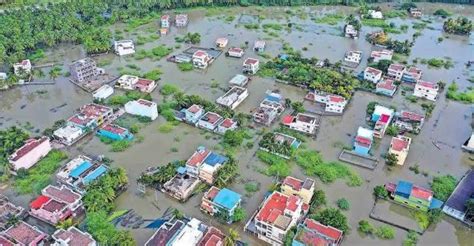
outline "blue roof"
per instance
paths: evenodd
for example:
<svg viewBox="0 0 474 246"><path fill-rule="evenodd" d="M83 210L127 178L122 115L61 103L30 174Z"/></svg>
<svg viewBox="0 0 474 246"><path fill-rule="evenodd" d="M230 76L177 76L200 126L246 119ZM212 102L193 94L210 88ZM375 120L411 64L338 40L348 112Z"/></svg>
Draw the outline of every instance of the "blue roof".
<svg viewBox="0 0 474 246"><path fill-rule="evenodd" d="M432 198L431 203L429 209L435 209L442 208L440 207L444 204L443 203L442 201L435 198Z"/></svg>
<svg viewBox="0 0 474 246"><path fill-rule="evenodd" d="M228 158L224 156L211 152L208 156L203 162L209 165L214 166L217 164L222 164L228 160Z"/></svg>
<svg viewBox="0 0 474 246"><path fill-rule="evenodd" d="M281 100L281 96L274 95L268 94L267 94L265 98L266 99L273 102L280 102Z"/></svg>
<svg viewBox="0 0 474 246"><path fill-rule="evenodd" d="M84 176L83 183L86 184L87 184L93 181L99 177L106 172L107 172L107 168L103 165L100 165L99 167L92 172L90 173L85 177Z"/></svg>
<svg viewBox="0 0 474 246"><path fill-rule="evenodd" d="M181 167L178 167L176 171L180 174L182 174L186 173L186 167L185 167L179 166Z"/></svg>
<svg viewBox="0 0 474 246"><path fill-rule="evenodd" d="M69 174L70 177L77 178L85 171L91 167L92 165L89 161L85 161L71 171Z"/></svg>
<svg viewBox="0 0 474 246"><path fill-rule="evenodd" d="M222 188L216 196L213 201L217 204L229 210L233 208L239 203L241 199L241 195L233 191L226 188Z"/></svg>
<svg viewBox="0 0 474 246"><path fill-rule="evenodd" d="M410 195L412 190L413 184L409 182L405 181L399 181L396 187L396 192L399 193L406 194Z"/></svg>

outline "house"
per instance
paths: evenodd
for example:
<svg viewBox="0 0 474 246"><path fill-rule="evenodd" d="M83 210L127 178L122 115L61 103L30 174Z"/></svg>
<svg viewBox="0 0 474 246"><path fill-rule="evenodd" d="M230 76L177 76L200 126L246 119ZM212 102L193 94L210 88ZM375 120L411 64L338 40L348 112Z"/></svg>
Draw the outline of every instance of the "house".
<svg viewBox="0 0 474 246"><path fill-rule="evenodd" d="M89 157L83 155L79 155L67 163L60 169L56 175L58 182L67 186L81 194L84 194L86 186L101 177L106 174L109 169L106 165L93 160Z"/></svg>
<svg viewBox="0 0 474 246"><path fill-rule="evenodd" d="M179 14L175 16L175 23L176 27L183 27L187 26L188 22L188 15L186 14Z"/></svg>
<svg viewBox="0 0 474 246"><path fill-rule="evenodd" d="M411 83L415 83L422 78L422 70L416 67L412 66L407 69L402 76L402 81L404 82Z"/></svg>
<svg viewBox="0 0 474 246"><path fill-rule="evenodd" d="M203 181L209 184L213 184L215 180L215 177L218 171L228 160L228 158L224 156L217 154L213 152L210 152L209 154L204 160L202 164L199 168L199 178Z"/></svg>
<svg viewBox="0 0 474 246"><path fill-rule="evenodd" d="M254 45L253 50L257 52L264 52L266 44L267 43L263 40L258 40L254 42Z"/></svg>
<svg viewBox="0 0 474 246"><path fill-rule="evenodd" d="M60 128L54 131L53 136L56 139L60 142L68 146L72 145L73 144L81 138L86 132L81 128L74 125L67 125L65 126Z"/></svg>
<svg viewBox="0 0 474 246"><path fill-rule="evenodd" d="M50 152L52 148L51 146L49 137L44 136L38 139L31 139L27 140L23 146L18 149L11 155L8 158L9 163L13 173L15 174L20 169L28 169L35 165L36 163L44 157Z"/></svg>
<svg viewBox="0 0 474 246"><path fill-rule="evenodd" d="M193 154L186 162L186 172L190 175L196 177L198 177L201 166L204 162L204 161L211 153L212 152L203 146L199 146L195 152Z"/></svg>
<svg viewBox="0 0 474 246"><path fill-rule="evenodd" d="M290 229L297 225L298 221L304 217L308 209L308 205L304 203L300 197L293 195L286 195L275 190L272 194L267 197L256 214L247 224L244 229L246 231L250 231L257 235L259 239L264 241L273 245L283 245L283 240Z"/></svg>
<svg viewBox="0 0 474 246"><path fill-rule="evenodd" d="M19 222L9 228L2 233L8 240L17 243L13 245L37 246L45 245L48 235L40 230L36 227L29 224L23 221L19 221Z"/></svg>
<svg viewBox="0 0 474 246"><path fill-rule="evenodd" d="M257 73L259 69L259 60L254 58L248 58L244 61L243 66L243 73L247 73L252 74L252 75Z"/></svg>
<svg viewBox="0 0 474 246"><path fill-rule="evenodd" d="M218 98L217 97L216 103L225 107L228 107L233 110L234 109L239 105L247 98L249 94L247 89L242 87L236 86L234 86L222 96Z"/></svg>
<svg viewBox="0 0 474 246"><path fill-rule="evenodd" d="M15 243L5 237L1 235L0 236L0 245L5 246L15 246Z"/></svg>
<svg viewBox="0 0 474 246"><path fill-rule="evenodd" d="M397 113L395 119L394 124L399 130L404 131L408 131L416 134L419 133L424 123L425 117L424 115L413 112L407 111L402 111L399 113Z"/></svg>
<svg viewBox="0 0 474 246"><path fill-rule="evenodd" d="M328 225L324 225L319 222L312 219L306 218L303 222L298 225L297 231L291 245L294 246L320 245L323 246L338 246L341 244L343 237L343 231L336 228Z"/></svg>
<svg viewBox="0 0 474 246"><path fill-rule="evenodd" d="M199 185L200 181L197 177L191 176L187 171L183 172L181 170L177 174L163 185L162 191L168 194L176 199L180 201L186 201L191 195L195 188Z"/></svg>
<svg viewBox="0 0 474 246"><path fill-rule="evenodd" d="M214 131L223 119L219 114L212 112L207 112L199 119L196 125L197 127L206 129L212 131Z"/></svg>
<svg viewBox="0 0 474 246"><path fill-rule="evenodd" d="M439 88L437 84L432 82L424 81L420 80L416 83L413 95L417 97L424 98L428 100L435 101L437 100Z"/></svg>
<svg viewBox="0 0 474 246"><path fill-rule="evenodd" d="M156 88L157 84L152 80L136 77L138 76L128 75L122 75L117 81L115 85L115 87L116 87L127 90L137 90L144 93L150 93Z"/></svg>
<svg viewBox="0 0 474 246"><path fill-rule="evenodd" d="M72 79L78 82L85 82L91 80L95 77L100 74L101 71L98 68L95 61L91 58L87 57L76 61L69 65L69 67Z"/></svg>
<svg viewBox="0 0 474 246"><path fill-rule="evenodd" d="M373 62L377 63L382 60L392 60L393 55L393 51L391 50L383 49L385 50L377 51L372 51L370 57L371 58Z"/></svg>
<svg viewBox="0 0 474 246"><path fill-rule="evenodd" d="M253 119L254 122L268 126L270 126L277 117L279 115L278 111L272 108L266 107L258 107L253 113L252 115Z"/></svg>
<svg viewBox="0 0 474 246"><path fill-rule="evenodd" d="M120 126L113 124L104 124L98 129L96 134L100 137L104 137L115 141L120 140L132 140L134 136L133 135L133 134L129 132L129 130Z"/></svg>
<svg viewBox="0 0 474 246"><path fill-rule="evenodd" d="M468 138L462 146L463 149L469 152L473 153L474 151L474 130L472 134L469 138Z"/></svg>
<svg viewBox="0 0 474 246"><path fill-rule="evenodd" d="M177 236L183 229L186 223L181 220L173 219L174 220L165 221L154 233L145 244L145 246L163 246L172 245Z"/></svg>
<svg viewBox="0 0 474 246"><path fill-rule="evenodd" d="M307 95L306 95L304 99L309 101L314 102L325 104L325 111L331 113L343 113L344 109L347 104L347 100L343 97L338 95L328 94L323 92L317 91L309 91Z"/></svg>
<svg viewBox="0 0 474 246"><path fill-rule="evenodd" d="M168 242L167 246L168 245L172 246L193 245L197 245L197 244L201 239L204 235L205 231L207 230L207 226L199 220L195 218L192 218L183 228L176 236L173 241L174 242Z"/></svg>
<svg viewBox="0 0 474 246"><path fill-rule="evenodd" d="M24 208L20 206L16 206L15 204L11 203L7 197L2 194L0 194L0 231L6 230L9 225L9 222L14 218L22 219L21 218L24 212Z"/></svg>
<svg viewBox="0 0 474 246"><path fill-rule="evenodd" d="M389 108L383 107L385 106L376 105L373 113L371 117L371 122L375 122L374 131L373 129L374 137L380 138L383 138L384 135L386 130L391 122L394 116L394 110Z"/></svg>
<svg viewBox="0 0 474 246"><path fill-rule="evenodd" d="M249 80L250 79L246 76L241 74L236 74L229 82L229 84L233 86L238 86L242 87L246 86Z"/></svg>
<svg viewBox="0 0 474 246"><path fill-rule="evenodd" d="M114 93L114 88L109 85L105 84L95 91L94 91L92 95L94 100L104 100L106 99Z"/></svg>
<svg viewBox="0 0 474 246"><path fill-rule="evenodd" d="M378 69L370 67L367 67L364 71L364 80L366 80L374 83L378 83L382 78L382 71Z"/></svg>
<svg viewBox="0 0 474 246"><path fill-rule="evenodd" d="M367 129L363 127L359 127L357 131L357 134L354 140L353 147L353 152L357 154L363 156L368 156L373 142L374 132L371 130Z"/></svg>
<svg viewBox="0 0 474 246"><path fill-rule="evenodd" d="M421 18L422 16L422 11L420 9L416 8L410 8L409 11L411 17L417 18Z"/></svg>
<svg viewBox="0 0 474 246"><path fill-rule="evenodd" d="M134 54L135 52L135 48L134 44L132 40L122 40L118 41L114 41L113 46L114 46L114 50L117 55L121 56Z"/></svg>
<svg viewBox="0 0 474 246"><path fill-rule="evenodd" d="M448 215L458 220L463 221L467 221L466 214L467 210L466 203L469 199L474 199L474 171L470 169L462 178L446 202L443 208L443 212Z"/></svg>
<svg viewBox="0 0 474 246"><path fill-rule="evenodd" d="M193 105L186 109L182 109L181 112L183 112L185 121L192 124L196 124L200 118L204 115L205 112L202 106L194 104Z"/></svg>
<svg viewBox="0 0 474 246"><path fill-rule="evenodd" d="M113 108L94 103L84 105L79 108L79 113L76 114L68 119L67 122L68 125L73 125L80 128L85 129L95 128L101 125L105 122L111 119L113 115Z"/></svg>
<svg viewBox="0 0 474 246"><path fill-rule="evenodd" d="M198 246L220 246L225 245L225 240L226 236L218 229L214 227L210 226L209 225L206 232L197 245Z"/></svg>
<svg viewBox="0 0 474 246"><path fill-rule="evenodd" d="M56 225L61 222L71 217L75 217L82 208L82 203L81 199L82 197L80 194L73 191L65 186L58 187L50 185L42 190L42 194L30 203L30 210L29 214L36 218L53 225Z"/></svg>
<svg viewBox="0 0 474 246"><path fill-rule="evenodd" d="M405 73L406 72L406 68L405 65L399 64L390 64L389 68L388 66L387 75L391 78L392 78L397 81L401 81L402 77Z"/></svg>
<svg viewBox="0 0 474 246"><path fill-rule="evenodd" d="M381 94L391 97L395 94L397 87L395 84L395 82L393 79L385 78L380 81L380 82L376 84L376 88L375 92Z"/></svg>
<svg viewBox="0 0 474 246"><path fill-rule="evenodd" d="M404 163L408 155L409 150L411 142L411 138L404 136L400 135L396 137L392 137L389 150L388 153L390 154L394 154L397 158L397 164L400 165L404 165Z"/></svg>
<svg viewBox="0 0 474 246"><path fill-rule="evenodd" d="M143 99L137 99L139 100L135 100L127 102L124 107L126 112L132 115L147 117L151 119L151 120L155 120L158 117L157 104L154 102Z"/></svg>
<svg viewBox="0 0 474 246"><path fill-rule="evenodd" d="M318 118L315 116L303 113L299 113L295 116L289 115L284 116L282 120L282 124L289 127L291 129L305 133L310 134L314 134L319 126Z"/></svg>
<svg viewBox="0 0 474 246"><path fill-rule="evenodd" d="M236 209L240 207L241 201L241 195L231 190L226 188L220 189L218 187L212 186L204 195L201 201L200 207L203 212L207 213L212 216L219 215L220 218L224 217L229 224L233 222L232 218Z"/></svg>
<svg viewBox="0 0 474 246"><path fill-rule="evenodd" d="M170 29L166 28L160 28L159 30L160 36L164 36L168 34L168 30Z"/></svg>
<svg viewBox="0 0 474 246"><path fill-rule="evenodd" d="M220 134L225 134L225 132L229 130L233 130L237 129L238 125L237 121L232 120L234 119L226 118L217 126L216 132Z"/></svg>
<svg viewBox="0 0 474 246"><path fill-rule="evenodd" d="M32 69L32 65L29 59L25 59L18 63L13 64L14 72L15 75L20 77L24 75L30 74Z"/></svg>
<svg viewBox="0 0 474 246"><path fill-rule="evenodd" d="M260 103L259 107L269 108L276 111L278 115L282 113L285 109L284 104L284 99L281 94L275 91L271 91L269 89L266 93L264 100Z"/></svg>
<svg viewBox="0 0 474 246"><path fill-rule="evenodd" d="M347 52L346 52L344 57L344 61L348 62L353 63L359 64L361 62L362 56L362 52L360 51L349 51Z"/></svg>
<svg viewBox="0 0 474 246"><path fill-rule="evenodd" d="M219 38L216 41L216 47L218 48L222 48L226 47L228 43L228 39L223 37Z"/></svg>
<svg viewBox="0 0 474 246"><path fill-rule="evenodd" d="M240 48L236 47L232 47L227 51L226 55L230 57L240 58L243 57L244 53L244 50Z"/></svg>
<svg viewBox="0 0 474 246"><path fill-rule="evenodd" d="M358 32L356 28L352 25L346 24L348 25L345 25L344 29L345 37L354 38L355 40L358 36Z"/></svg>
<svg viewBox="0 0 474 246"><path fill-rule="evenodd" d="M161 27L164 28L169 28L170 26L170 16L168 15L165 15L161 16Z"/></svg>
<svg viewBox="0 0 474 246"><path fill-rule="evenodd" d="M207 68L209 64L210 64L212 59L210 55L206 52L202 50L198 50L193 54L192 58L192 62L194 66L198 68L203 69Z"/></svg>
<svg viewBox="0 0 474 246"><path fill-rule="evenodd" d="M369 14L370 18L375 19L383 19L383 15L381 11L373 10L368 10L368 16Z"/></svg>
<svg viewBox="0 0 474 246"><path fill-rule="evenodd" d="M426 212L427 211L433 209L442 208L443 202L433 197L433 193L431 190L415 185L410 182L404 181L402 180L397 183L388 183L384 185L389 194L392 199L397 202L408 207Z"/></svg>
<svg viewBox="0 0 474 246"><path fill-rule="evenodd" d="M60 229L56 230L52 236L54 242L51 246L75 246L73 245L82 246L95 246L98 244L97 243L89 233L85 232L82 231L73 226L69 227L66 231L65 229Z"/></svg>
<svg viewBox="0 0 474 246"><path fill-rule="evenodd" d="M282 182L280 187L281 193L282 193L288 196L294 195L298 196L302 199L304 203L309 204L310 204L315 188L315 182L313 179L307 178L304 181L293 177L291 176L287 176Z"/></svg>

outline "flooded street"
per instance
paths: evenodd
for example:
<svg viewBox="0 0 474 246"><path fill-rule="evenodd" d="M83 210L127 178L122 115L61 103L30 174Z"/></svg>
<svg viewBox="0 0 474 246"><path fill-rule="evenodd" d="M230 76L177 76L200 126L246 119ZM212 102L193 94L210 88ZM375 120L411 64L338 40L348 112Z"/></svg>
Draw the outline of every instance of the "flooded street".
<svg viewBox="0 0 474 246"><path fill-rule="evenodd" d="M255 170L266 167L254 156L257 144L251 149L242 147L235 158L239 161L240 175L229 188L241 194L247 194L243 186L250 181L260 183L260 190L243 198L243 206L247 211L248 219L230 226L221 224L199 210L202 194L198 194L185 203L179 203L159 192L148 190L145 196L138 196L136 178L148 167L162 165L175 160L186 160L200 144L223 153L219 136L184 124L179 124L170 133L161 133L158 128L167 121L161 117L142 129L139 134L145 137L143 142L134 144L124 152L109 152L110 146L104 144L96 137L88 137L69 149L71 157L79 153L95 156L103 154L113 160L112 165L126 168L130 183L129 189L116 200L116 209L133 209L146 219L157 219L169 207L177 208L189 216L198 218L227 232L228 226L237 229L242 239L252 245L264 245L261 241L243 231L243 226L261 203L266 192L275 180ZM361 187L348 187L343 180L330 184L323 184L316 178L316 189L324 190L328 200L328 206L335 207L337 199L346 198L350 203L350 210L345 212L352 230L344 239L343 245L400 245L407 235L405 231L397 229L395 239L382 242L378 239L363 236L356 230L359 220L365 219L378 226L379 222L369 219L369 214L373 204L372 187L390 181L404 179L428 188L433 175L450 174L459 178L470 168L474 167L474 158L461 150L461 145L471 134L471 105L447 100L443 93L437 102L431 117L427 119L421 133L413 137L410 152L404 166L389 169L385 166L382 155L386 153L390 144L390 136L385 136L373 149L374 156L380 160L374 171L351 166L365 181ZM291 16L285 13L286 8L243 8L225 9L217 15L199 9L190 11L190 23L186 29L171 28L171 33L152 42L137 46L137 50L149 49L163 44L174 49L172 54L178 54L190 45L176 43L175 37L185 35L188 31L201 33L201 47L213 47L216 39L223 36L229 38L229 45L239 47L248 42L251 47L255 39L265 39L268 47L265 52L273 57L282 52L282 42L287 42L297 50L305 49L301 55L338 62L347 50L355 49L363 51L363 61L356 70L361 71L366 67L369 54L374 47L365 40L364 36L377 28L364 27L358 41L342 37L342 22L334 26L316 23L311 18L327 13L356 11L354 8L326 7L290 8L299 15ZM92 101L92 96L73 84L65 77L58 77L54 85L24 86L0 92L0 129L29 122L33 125L32 135L37 135L58 120L67 118L80 106ZM228 81L236 74L241 73L243 59L227 58L223 53L206 71L181 72L175 63L167 62L165 58L155 61L149 59L119 58L112 53L96 57L99 64L104 63L105 72L115 75L128 64L136 64L142 73L158 68L163 72L158 88L151 95L159 104L163 99L158 90L164 84L174 84L186 93L199 95L214 102L228 87ZM432 68L422 64L417 64L423 71L423 79L429 81L457 82L461 91L474 85L467 80L474 75L474 69L468 70L464 64L474 58L474 48L472 38L443 34L441 19L431 18L432 21L417 39L408 59L410 65L415 58L424 59L450 57L455 66L449 70ZM319 151L325 160L336 161L343 146L351 146L353 137L359 126L366 126L366 107L369 102L376 101L384 105L421 112L421 99L416 103L409 102L398 89L394 99L360 91L356 92L342 116L323 118L317 139L305 142L306 148ZM419 245L473 245L474 233L445 215L443 220L420 237ZM267 90L279 89L284 96L294 101L302 101L306 91L295 87L276 83L273 79L254 76L249 85L249 96L235 111L248 113L258 105ZM266 16L261 23L295 23L290 31L285 30L277 31L278 37L270 36L261 29L249 30L239 24L239 13ZM67 64L86 55L77 45L62 45L56 49L47 51L48 60L64 64L63 71L68 71ZM156 21L121 35L133 39L151 34L150 29L159 30ZM410 39L415 31L412 27L415 19L397 19L387 21L410 26L406 33L388 35L399 40ZM143 245L154 231L149 229L131 230L139 245ZM8 193L12 200L26 206L29 199ZM293 163L292 170L295 177L303 178L305 174ZM463 13L470 13L469 18L474 18L474 6L464 6ZM428 176L411 172L408 167L418 165L421 172L427 172ZM266 60L248 48L245 56ZM236 19L231 22L226 21L224 16L235 15ZM123 29L124 24L111 27L116 30ZM437 40L440 36L446 37L440 44ZM440 149L436 148L433 142L438 142ZM426 4L427 9L437 5Z"/></svg>

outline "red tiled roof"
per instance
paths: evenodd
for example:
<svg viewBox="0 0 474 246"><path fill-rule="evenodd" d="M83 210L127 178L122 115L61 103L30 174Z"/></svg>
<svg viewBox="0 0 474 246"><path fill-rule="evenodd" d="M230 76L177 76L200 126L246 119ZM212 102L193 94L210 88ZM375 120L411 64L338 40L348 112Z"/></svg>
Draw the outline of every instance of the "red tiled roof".
<svg viewBox="0 0 474 246"><path fill-rule="evenodd" d="M38 209L42 207L43 205L44 204L51 200L51 198L47 196L43 195L39 195L34 201L30 203L30 208L34 209Z"/></svg>
<svg viewBox="0 0 474 246"><path fill-rule="evenodd" d="M229 52L234 52L239 53L243 51L243 49L236 47L231 47L233 48L229 48Z"/></svg>
<svg viewBox="0 0 474 246"><path fill-rule="evenodd" d="M437 84L436 84L432 82L425 81L419 80L417 83L417 85L428 88L433 89L438 89L438 88Z"/></svg>
<svg viewBox="0 0 474 246"><path fill-rule="evenodd" d="M14 240L19 243L21 243L25 245L29 245L29 244L34 242L38 242L45 238L47 235L35 229L30 225L22 221L19 222L19 223L5 231L4 233L10 238Z"/></svg>
<svg viewBox="0 0 474 246"><path fill-rule="evenodd" d="M80 112L84 114L89 117L94 116L96 117L101 115L112 110L111 108L106 106L93 103L91 104L87 104L83 106L80 108Z"/></svg>
<svg viewBox="0 0 474 246"><path fill-rule="evenodd" d="M0 245L3 246L15 246L15 244L6 238L0 235Z"/></svg>
<svg viewBox="0 0 474 246"><path fill-rule="evenodd" d="M305 223L306 227L312 230L314 230L334 240L334 241L338 241L342 237L343 233L342 231L336 228L330 226L326 226L314 220L310 219L305 219Z"/></svg>
<svg viewBox="0 0 474 246"><path fill-rule="evenodd" d="M244 63L246 65L254 65L259 62L259 60L254 58L247 58Z"/></svg>
<svg viewBox="0 0 474 246"><path fill-rule="evenodd" d="M199 246L218 246L223 245L223 243L225 236L220 230L214 227L209 227L202 239L200 241L198 245Z"/></svg>
<svg viewBox="0 0 474 246"><path fill-rule="evenodd" d="M50 212L60 211L67 206L67 204L54 200L50 200L49 202L45 204L42 208L43 209Z"/></svg>
<svg viewBox="0 0 474 246"><path fill-rule="evenodd" d="M298 207L298 203L300 200L300 198L299 197L295 195L290 195L288 199L287 206L286 208L289 210L295 212Z"/></svg>
<svg viewBox="0 0 474 246"><path fill-rule="evenodd" d="M228 39L223 37L219 38L217 38L216 43L223 43L228 42Z"/></svg>
<svg viewBox="0 0 474 246"><path fill-rule="evenodd" d="M207 56L207 53L206 52L201 50L197 50L193 55L194 56L200 57L205 56Z"/></svg>
<svg viewBox="0 0 474 246"><path fill-rule="evenodd" d="M288 176L283 180L283 184L286 185L293 187L291 188L297 191L301 190L303 182L300 180L290 176Z"/></svg>
<svg viewBox="0 0 474 246"><path fill-rule="evenodd" d="M137 82L136 81L135 86L140 87L147 87L154 83L154 81L152 80L147 79L139 78Z"/></svg>
<svg viewBox="0 0 474 246"><path fill-rule="evenodd" d="M232 119L226 118L220 125L225 128L229 128L233 126L235 122Z"/></svg>
<svg viewBox="0 0 474 246"><path fill-rule="evenodd" d="M380 75L381 73L382 75L382 71L371 67L367 67L365 70L366 73L370 73L375 75L376 76Z"/></svg>
<svg viewBox="0 0 474 246"><path fill-rule="evenodd" d="M145 105L143 106L151 107L153 104L153 102L143 99L139 99L137 102L140 104Z"/></svg>
<svg viewBox="0 0 474 246"><path fill-rule="evenodd" d="M381 88L389 90L395 90L396 88L395 84L394 86L394 81L391 79L384 79L384 80L378 83L377 83L376 87L379 88Z"/></svg>
<svg viewBox="0 0 474 246"><path fill-rule="evenodd" d="M408 73L415 74L419 74L423 71L422 70L416 67L410 67L407 71Z"/></svg>
<svg viewBox="0 0 474 246"><path fill-rule="evenodd" d="M384 123L388 123L388 122L390 118L390 116L385 114L382 114L379 119L378 122Z"/></svg>
<svg viewBox="0 0 474 246"><path fill-rule="evenodd" d="M12 158L11 159L12 161L16 161L20 159L36 148L44 142L49 140L49 138L44 136L39 139L31 139L27 140L23 146L16 150L14 154L11 155Z"/></svg>
<svg viewBox="0 0 474 246"><path fill-rule="evenodd" d="M66 121L74 123L78 125L85 126L89 123L94 120L93 118L81 113L79 114L75 114Z"/></svg>
<svg viewBox="0 0 474 246"><path fill-rule="evenodd" d="M218 122L222 117L219 115L215 113L211 112L207 112L203 118L200 119L209 123L214 124Z"/></svg>
<svg viewBox="0 0 474 246"><path fill-rule="evenodd" d="M388 69L391 70L399 71L403 71L405 68L405 66L401 64L391 64Z"/></svg>
<svg viewBox="0 0 474 246"><path fill-rule="evenodd" d="M68 241L68 246L81 246L88 245L94 241L91 237L91 236L86 233L85 233L74 227L70 227L67 231L62 229L55 232L53 236L54 238L61 239L65 241Z"/></svg>
<svg viewBox="0 0 474 246"><path fill-rule="evenodd" d="M267 199L264 205L257 214L257 219L271 224L274 223L278 216L282 215L287 206L288 197L285 195L279 192L273 192Z"/></svg>
<svg viewBox="0 0 474 246"><path fill-rule="evenodd" d="M117 134L122 134L127 131L126 129L121 127L117 125L109 124L108 124L101 126L101 128L99 129L110 132Z"/></svg>
<svg viewBox="0 0 474 246"><path fill-rule="evenodd" d="M51 197L57 200L64 201L64 202L73 203L81 199L80 195L74 192L65 186L58 187L50 185L43 190L43 194Z"/></svg>
<svg viewBox="0 0 474 246"><path fill-rule="evenodd" d="M418 186L413 186L411 193L411 196L413 196L420 199L427 200L431 199L432 195L433 195L432 191L422 188Z"/></svg>
<svg viewBox="0 0 474 246"><path fill-rule="evenodd" d="M187 160L186 165L195 166L202 164L202 163L207 156L210 152L210 150L206 149L202 151L195 151L191 157Z"/></svg>
<svg viewBox="0 0 474 246"><path fill-rule="evenodd" d="M405 141L404 139L396 137L393 137L391 141L391 148L396 151L401 151L407 148L409 144L409 141Z"/></svg>
<svg viewBox="0 0 474 246"><path fill-rule="evenodd" d="M288 125L292 123L294 119L294 117L290 115L287 115L283 117L282 122L283 124Z"/></svg>
<svg viewBox="0 0 474 246"><path fill-rule="evenodd" d="M369 147L371 145L372 141L371 139L364 137L360 136L356 136L355 141L356 142L360 145L367 147Z"/></svg>
<svg viewBox="0 0 474 246"><path fill-rule="evenodd" d="M334 95L330 95L329 97L329 101L332 102L336 103L340 103L345 101L345 98L341 96Z"/></svg>
<svg viewBox="0 0 474 246"><path fill-rule="evenodd" d="M29 60L22 60L21 63L21 65L25 66L31 63L30 62Z"/></svg>
<svg viewBox="0 0 474 246"><path fill-rule="evenodd" d="M212 186L208 191L206 194L206 198L212 201L218 193L219 193L220 189L214 186Z"/></svg>
<svg viewBox="0 0 474 246"><path fill-rule="evenodd" d="M188 108L187 111L194 114L201 110L203 108L200 105L194 104Z"/></svg>
<svg viewBox="0 0 474 246"><path fill-rule="evenodd" d="M406 111L402 111L401 114L402 117L413 121L420 121L425 117L422 115L414 112Z"/></svg>

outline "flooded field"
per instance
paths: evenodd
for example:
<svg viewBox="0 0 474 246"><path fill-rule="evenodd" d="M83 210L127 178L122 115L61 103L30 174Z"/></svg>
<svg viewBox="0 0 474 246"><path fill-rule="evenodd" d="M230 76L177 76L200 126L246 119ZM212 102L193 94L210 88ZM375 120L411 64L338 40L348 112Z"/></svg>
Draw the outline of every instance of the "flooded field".
<svg viewBox="0 0 474 246"><path fill-rule="evenodd" d="M366 181L359 187L350 187L340 181L327 185L317 181L317 189L323 189L328 199L328 206L336 206L335 201L344 196L350 203L352 208L346 212L352 231L345 238L343 245L400 245L406 235L405 231L396 229L396 239L382 242L374 238L361 236L357 231L357 223L363 219L368 219L376 226L381 224L368 218L373 202L372 191L374 186L404 178L427 188L433 174L451 174L458 177L474 166L474 160L461 150L461 145L471 133L471 105L448 101L442 94L420 134L414 137L405 165L388 170L381 156L389 149L390 141L389 135L377 143L373 153L380 161L374 171L352 166ZM218 13L195 10L190 11L190 23L187 28L181 29L172 28L169 35L138 46L136 50L149 49L163 44L174 49L172 54L178 54L190 45L176 43L175 37L182 36L189 32L201 32L201 47L213 47L216 39L223 36L229 38L229 46L241 46L248 42L251 46L256 39L265 39L268 47L265 52L273 57L280 53L283 42L287 42L307 57L328 58L332 63L343 59L344 53L352 48L363 51L363 62L358 66L357 71L363 70L367 63L366 59L373 48L363 37L377 28L363 27L361 37L357 41L342 37L343 21L334 26L316 23L311 19L327 13L354 12L355 8L327 7L290 8L296 15L288 15L285 11L289 8L242 8L224 9ZM133 209L146 219L158 218L169 207L177 208L187 215L201 219L226 231L229 226L220 223L199 211L201 195L194 196L187 203L179 203L163 194L150 190L144 196L138 195L136 179L147 167L167 164L171 161L187 159L200 144L224 152L218 144L220 140L218 136L184 124L177 125L170 133L162 133L157 129L166 121L160 117L139 132L145 137L143 142L135 144L124 152L114 153L96 137L89 137L70 149L70 156L81 153L94 156L104 154L114 160L112 165L126 168L130 183L130 188L115 201L118 209ZM0 92L0 128L31 123L34 127L31 131L37 133L52 125L56 120L68 118L79 106L92 101L92 96L71 83L65 76L55 80L55 85L26 86ZM186 93L199 95L213 101L224 93L231 78L241 72L243 59L228 58L222 55L205 71L181 72L175 63L167 62L164 58L158 61L147 59L119 58L112 53L95 58L109 74L116 75L129 64L136 64L142 73L158 68L163 72L158 88L151 94L154 100L161 102L163 98L159 93L159 89L164 83L175 84ZM416 40L410 56L406 58L409 62L416 58L428 59L442 57L450 57L455 66L450 69L434 69L422 64L417 64L423 71L425 80L450 82L455 80L461 89L473 86L468 80L474 73L463 65L474 57L473 38L444 34L442 30L442 19L429 17L432 21ZM413 103L405 99L399 90L393 99L364 92L356 92L343 116L324 117L317 138L304 143L308 148L319 151L326 160L336 161L343 146L350 146L358 127L366 125L366 107L369 102L374 101L401 109L409 109L422 112L421 102ZM265 166L254 155L258 144L251 149L242 147L237 153L241 175L229 188L246 195L244 184L251 181L260 183L260 190L245 197L243 204L249 218L258 207L268 189L275 180L256 171ZM434 227L430 229L420 238L419 245L472 245L474 234L456 221L446 217ZM253 77L249 85L249 96L235 111L248 113L258 105L267 90L279 89L284 96L294 101L302 101L305 91L288 85L279 84L268 78ZM277 37L271 36L261 30L249 30L238 24L240 14L266 16L260 23L295 23L291 30L276 31ZM49 51L47 60L64 64L64 72L70 62L85 56L84 51L78 46L68 44ZM156 21L122 34L126 38L134 39L154 33L159 29ZM406 33L389 35L401 40L410 39L415 31L412 27L414 19L389 19L398 26L404 24L409 26ZM245 221L231 226L239 231L243 240L253 245L260 245L264 243L242 231ZM140 229L131 231L140 246L153 234L152 230ZM470 19L474 18L474 6L462 6L457 13L471 14ZM27 206L30 197L17 197L8 190L12 200ZM429 176L416 174L408 169L415 165ZM292 171L295 176L301 178L305 176L297 166L293 166ZM249 49L244 56L266 60ZM112 30L123 30L125 25L112 26ZM226 21L224 16L236 16L235 20ZM435 5L424 4L426 9L433 9ZM440 36L445 37L443 42L437 41ZM440 150L433 144L438 143Z"/></svg>

